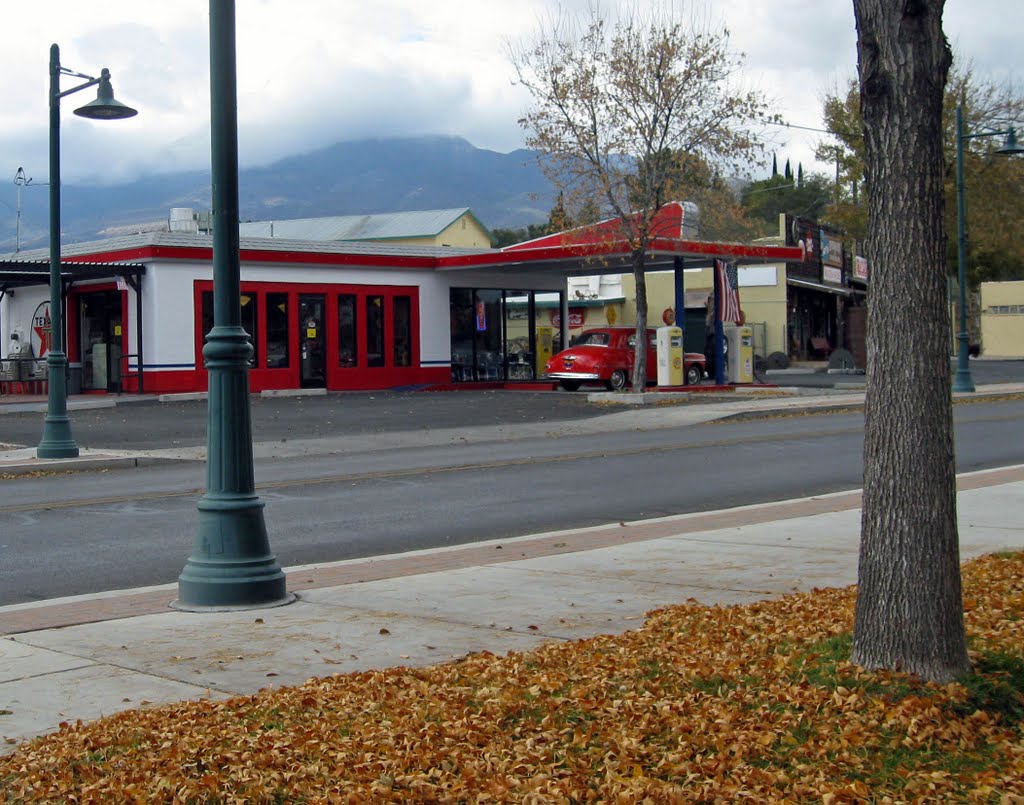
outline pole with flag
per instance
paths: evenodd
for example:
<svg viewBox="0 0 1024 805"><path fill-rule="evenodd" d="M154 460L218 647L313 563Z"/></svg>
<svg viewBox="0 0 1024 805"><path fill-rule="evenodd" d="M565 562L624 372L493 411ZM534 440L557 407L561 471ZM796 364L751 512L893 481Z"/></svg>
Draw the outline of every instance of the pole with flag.
<svg viewBox="0 0 1024 805"><path fill-rule="evenodd" d="M715 258L713 265L715 314L715 384L720 385L725 383L724 322L739 323L742 317L740 307L738 287L738 274L736 266Z"/></svg>

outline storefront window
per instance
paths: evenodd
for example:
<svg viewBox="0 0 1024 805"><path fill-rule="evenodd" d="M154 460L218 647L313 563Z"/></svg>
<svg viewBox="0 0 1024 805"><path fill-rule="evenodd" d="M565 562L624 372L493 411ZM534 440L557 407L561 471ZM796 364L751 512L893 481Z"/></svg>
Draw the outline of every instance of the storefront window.
<svg viewBox="0 0 1024 805"><path fill-rule="evenodd" d="M400 367L406 367L411 365L411 347L412 343L411 320L411 298L407 296L394 296L393 301L393 327L394 331L393 358L394 365Z"/></svg>
<svg viewBox="0 0 1024 805"><path fill-rule="evenodd" d="M267 368L287 368L289 364L289 340L288 295L281 293L267 293L265 297L265 310L267 330Z"/></svg>
<svg viewBox="0 0 1024 805"><path fill-rule="evenodd" d="M338 365L346 369L357 366L358 342L356 319L356 296L349 294L338 295Z"/></svg>
<svg viewBox="0 0 1024 805"><path fill-rule="evenodd" d="M250 359L250 366L255 366L258 353L258 339L256 307L256 297L252 294L242 294L240 298L241 308L241 326L246 332L253 347L253 353ZM204 291L202 295L202 330L204 343L214 325L213 291Z"/></svg>
<svg viewBox="0 0 1024 805"><path fill-rule="evenodd" d="M367 363L368 367L383 367L385 363L384 336L384 300L382 296L376 295L366 296L366 327Z"/></svg>

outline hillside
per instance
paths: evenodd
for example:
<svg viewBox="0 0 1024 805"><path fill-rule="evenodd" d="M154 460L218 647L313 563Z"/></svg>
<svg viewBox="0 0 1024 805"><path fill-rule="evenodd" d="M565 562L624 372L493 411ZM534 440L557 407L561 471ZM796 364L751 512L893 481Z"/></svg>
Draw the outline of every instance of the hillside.
<svg viewBox="0 0 1024 805"><path fill-rule="evenodd" d="M457 137L424 136L416 138L372 139L342 142L311 153L290 157L266 166L242 169L239 178L240 209L242 220L280 219L469 206L488 228L524 226L546 220L554 197L531 151L521 150L506 154L480 149ZM105 229L165 220L171 207L210 208L210 178L208 170L147 176L129 184L101 187L65 184L62 195L62 227L65 242L95 239ZM40 187L22 192L22 249L46 245L48 222L47 193ZM0 228L0 251L14 251L16 241L14 188L12 184L9 221Z"/></svg>

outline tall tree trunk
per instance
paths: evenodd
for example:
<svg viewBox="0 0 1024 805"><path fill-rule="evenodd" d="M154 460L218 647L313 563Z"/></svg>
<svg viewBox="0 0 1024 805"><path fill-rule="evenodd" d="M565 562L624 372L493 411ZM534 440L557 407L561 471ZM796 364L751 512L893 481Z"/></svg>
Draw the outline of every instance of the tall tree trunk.
<svg viewBox="0 0 1024 805"><path fill-rule="evenodd" d="M646 246L633 251L633 271L635 282L635 291L637 315L636 320L636 335L635 356L632 380L632 390L636 393L640 393L646 390L647 365L647 342L646 333L648 312L646 286Z"/></svg>
<svg viewBox="0 0 1024 805"><path fill-rule="evenodd" d="M944 0L853 0L858 32L858 59L864 127L869 216L867 254L871 271L868 322L868 378L864 457L864 491L853 661L865 667L903 670L940 682L969 671L963 622L958 540L946 292L942 129L942 101L951 55L940 24Z"/></svg>

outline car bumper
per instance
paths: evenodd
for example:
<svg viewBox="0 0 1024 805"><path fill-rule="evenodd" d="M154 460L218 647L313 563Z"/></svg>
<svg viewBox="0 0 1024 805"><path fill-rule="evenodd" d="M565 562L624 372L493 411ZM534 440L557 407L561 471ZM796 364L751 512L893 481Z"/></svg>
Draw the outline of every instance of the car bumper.
<svg viewBox="0 0 1024 805"><path fill-rule="evenodd" d="M582 373L562 371L560 372L549 372L544 375L545 379L560 380L593 381L600 381L601 377L595 373Z"/></svg>

